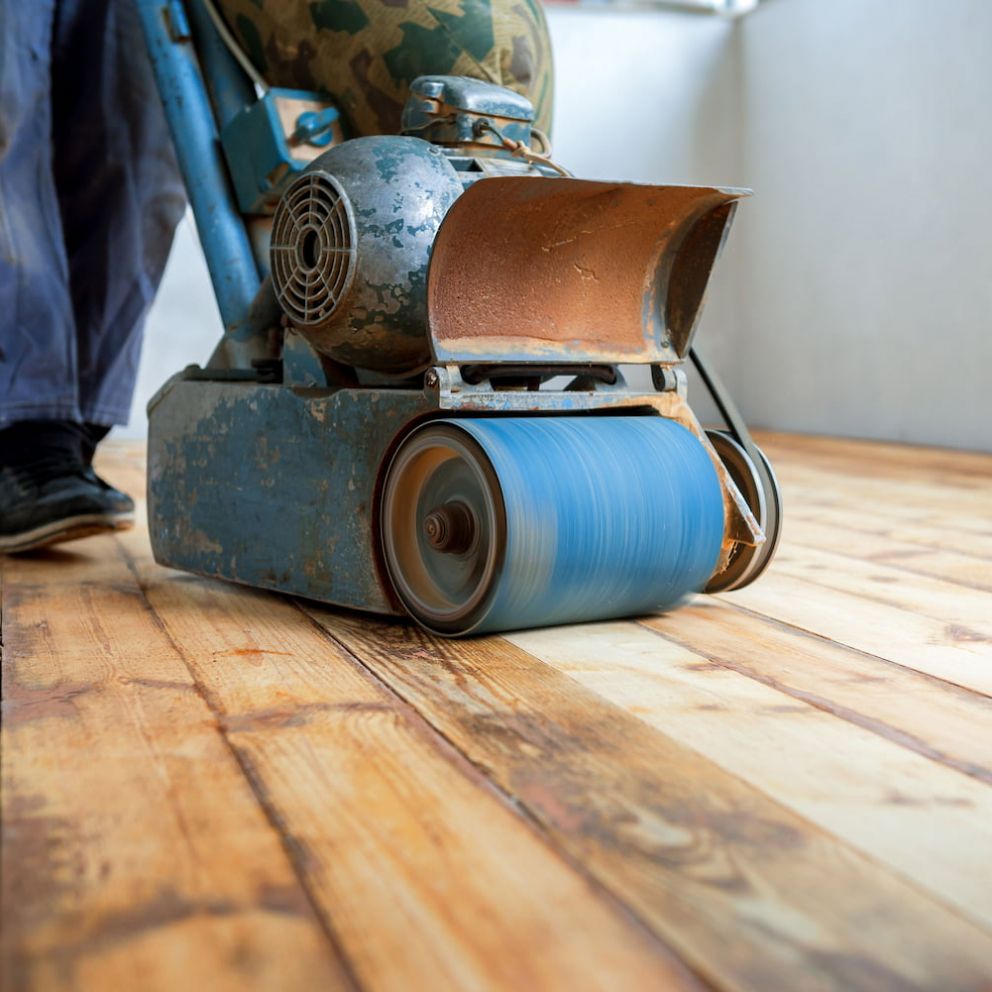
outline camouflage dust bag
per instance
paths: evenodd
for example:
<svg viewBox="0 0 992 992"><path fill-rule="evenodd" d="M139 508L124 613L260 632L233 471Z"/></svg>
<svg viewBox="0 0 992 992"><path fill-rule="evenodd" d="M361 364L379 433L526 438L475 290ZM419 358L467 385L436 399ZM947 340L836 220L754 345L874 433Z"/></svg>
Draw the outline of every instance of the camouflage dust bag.
<svg viewBox="0 0 992 992"><path fill-rule="evenodd" d="M549 130L553 92L552 58L546 22L538 0L219 0L220 9L254 64L270 85L326 91L334 98L356 136L399 131L400 114L412 79L425 74L465 75L506 86L526 95L536 107L538 128Z"/></svg>

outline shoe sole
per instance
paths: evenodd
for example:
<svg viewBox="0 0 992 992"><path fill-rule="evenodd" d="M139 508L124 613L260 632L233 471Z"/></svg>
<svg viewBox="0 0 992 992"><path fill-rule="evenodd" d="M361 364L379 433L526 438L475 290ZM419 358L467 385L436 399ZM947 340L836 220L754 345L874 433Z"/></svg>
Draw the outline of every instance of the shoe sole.
<svg viewBox="0 0 992 992"><path fill-rule="evenodd" d="M0 538L0 554L13 554L35 550L57 544L98 534L131 529L134 523L134 515L130 511L114 514L82 514L49 523L19 534Z"/></svg>

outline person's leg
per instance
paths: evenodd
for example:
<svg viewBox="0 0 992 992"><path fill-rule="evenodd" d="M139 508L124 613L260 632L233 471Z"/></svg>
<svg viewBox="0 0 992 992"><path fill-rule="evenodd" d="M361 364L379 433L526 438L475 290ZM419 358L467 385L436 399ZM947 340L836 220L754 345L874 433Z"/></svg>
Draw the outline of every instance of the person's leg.
<svg viewBox="0 0 992 992"><path fill-rule="evenodd" d="M112 423L127 421L144 314L157 286L183 204L170 144L130 0L44 0L32 5L0 0L0 257L0 345L0 502L0 553L27 550L132 523L133 502L96 477L89 464L95 446Z"/></svg>
<svg viewBox="0 0 992 992"><path fill-rule="evenodd" d="M145 317L159 284L171 246L173 234L186 206L184 192L133 0L60 0L55 21L53 71L55 177L69 266L70 289L77 335L79 410L89 432L88 457L108 426L128 422Z"/></svg>
<svg viewBox="0 0 992 992"><path fill-rule="evenodd" d="M52 126L50 97L51 41L55 10L54 0L37 0L31 3L0 0L0 427L28 420L78 419L76 335L52 164Z"/></svg>

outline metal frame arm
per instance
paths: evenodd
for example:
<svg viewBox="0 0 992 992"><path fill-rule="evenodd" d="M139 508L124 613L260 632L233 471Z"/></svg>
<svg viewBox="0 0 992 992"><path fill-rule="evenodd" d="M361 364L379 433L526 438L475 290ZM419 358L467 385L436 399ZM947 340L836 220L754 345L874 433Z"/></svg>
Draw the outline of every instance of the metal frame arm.
<svg viewBox="0 0 992 992"><path fill-rule="evenodd" d="M228 179L216 122L183 0L135 0L169 127L196 222L225 331L221 348L224 364L249 368L255 352L250 309L261 284L244 221L238 210ZM236 83L214 84L214 93L225 92L224 106L229 108ZM221 66L220 58L210 58L211 66ZM202 18L197 18L197 30L202 29Z"/></svg>

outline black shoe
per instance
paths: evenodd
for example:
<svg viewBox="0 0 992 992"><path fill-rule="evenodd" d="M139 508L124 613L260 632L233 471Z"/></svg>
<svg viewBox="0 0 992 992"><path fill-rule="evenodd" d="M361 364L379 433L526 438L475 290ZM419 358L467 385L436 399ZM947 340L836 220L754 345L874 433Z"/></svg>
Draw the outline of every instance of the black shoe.
<svg viewBox="0 0 992 992"><path fill-rule="evenodd" d="M117 489L96 474L91 465L84 468L84 476L101 488L116 512L133 514L135 507L133 499L123 492Z"/></svg>
<svg viewBox="0 0 992 992"><path fill-rule="evenodd" d="M127 529L133 525L133 502L126 496L100 480L78 460L59 455L44 456L30 463L0 467L0 553L17 553L108 531Z"/></svg>

